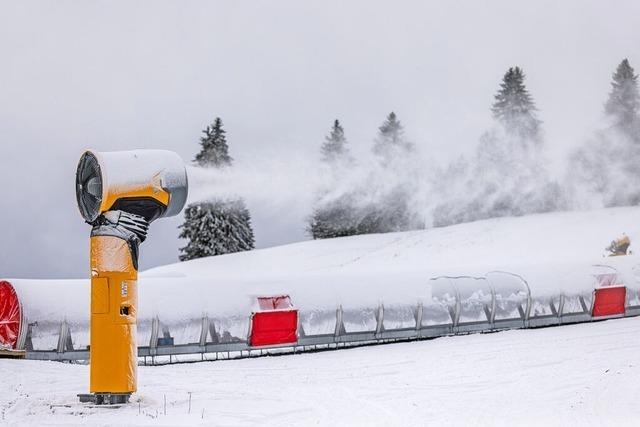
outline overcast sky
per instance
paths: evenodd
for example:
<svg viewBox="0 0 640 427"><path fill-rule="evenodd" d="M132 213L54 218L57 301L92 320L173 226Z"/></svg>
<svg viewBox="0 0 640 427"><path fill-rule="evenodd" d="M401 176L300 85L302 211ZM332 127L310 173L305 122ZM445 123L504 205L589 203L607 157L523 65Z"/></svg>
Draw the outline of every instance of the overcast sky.
<svg viewBox="0 0 640 427"><path fill-rule="evenodd" d="M232 156L239 162L260 162L279 157L318 156L318 149L334 118L341 119L354 150L366 150L388 111L395 110L413 142L440 162L471 149L490 121L489 108L503 72L511 65L521 65L527 76L527 84L538 105L552 159L559 165L564 154L599 125L612 71L624 56L640 70L640 2L636 1L404 1L244 1L105 2L79 1L0 1L0 277L82 277L88 274L88 224L84 224L76 208L74 185L76 162L84 149L115 150L138 148L171 149L190 161L198 149L199 132L218 115L225 121ZM259 248L304 239L304 205L290 215L290 205L266 209L250 201ZM179 217L155 222L141 252L141 268L177 261Z"/></svg>

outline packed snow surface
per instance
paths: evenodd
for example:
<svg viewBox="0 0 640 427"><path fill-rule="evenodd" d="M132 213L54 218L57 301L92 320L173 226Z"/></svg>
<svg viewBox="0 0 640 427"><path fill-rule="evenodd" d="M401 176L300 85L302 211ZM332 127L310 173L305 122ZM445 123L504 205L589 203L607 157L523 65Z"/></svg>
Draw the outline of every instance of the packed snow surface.
<svg viewBox="0 0 640 427"><path fill-rule="evenodd" d="M267 425L364 425L438 425L469 425L627 426L638 425L638 397L640 393L640 318L626 318L601 322L548 328L441 338L434 340L285 356L139 368L139 389L129 405L117 408L95 407L77 402L76 393L88 391L88 366L24 360L0 360L0 372L3 382L0 398L0 424L33 426L56 425L216 425L220 426Z"/></svg>

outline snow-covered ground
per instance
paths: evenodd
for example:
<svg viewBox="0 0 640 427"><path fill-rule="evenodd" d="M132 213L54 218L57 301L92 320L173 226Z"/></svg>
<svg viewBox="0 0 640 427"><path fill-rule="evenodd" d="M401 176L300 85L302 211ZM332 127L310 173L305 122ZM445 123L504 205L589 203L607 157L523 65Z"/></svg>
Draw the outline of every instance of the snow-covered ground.
<svg viewBox="0 0 640 427"><path fill-rule="evenodd" d="M638 399L640 395L640 318L628 318L588 324L442 338L430 341L404 343L319 353L154 367L139 367L139 390L130 405L118 408L92 407L77 402L76 393L88 391L88 366L51 362L0 360L2 391L0 395L0 424L17 425L309 425L595 425L638 425L640 414Z"/></svg>
<svg viewBox="0 0 640 427"><path fill-rule="evenodd" d="M500 270L518 274L527 279L533 297L557 296L563 291L569 294L593 291L593 264L605 264L618 269L627 287L634 290L640 287L640 253L624 257L603 258L604 247L624 232L631 238L632 248L640 239L640 206L581 212L562 212L511 218L498 218L446 227L399 233L376 234L312 241L201 259L164 266L141 272L138 320L148 320L156 316L168 323L200 318L206 314L213 318L239 315L248 317L256 295L290 295L295 306L303 310L321 309L333 312L340 303L346 308L377 307L379 303L413 305L418 301L430 302L430 279L441 275L460 276L484 276L489 271ZM9 279L16 288L29 321L61 321L63 317L74 326L72 330L87 329L89 292L88 280L31 280Z"/></svg>

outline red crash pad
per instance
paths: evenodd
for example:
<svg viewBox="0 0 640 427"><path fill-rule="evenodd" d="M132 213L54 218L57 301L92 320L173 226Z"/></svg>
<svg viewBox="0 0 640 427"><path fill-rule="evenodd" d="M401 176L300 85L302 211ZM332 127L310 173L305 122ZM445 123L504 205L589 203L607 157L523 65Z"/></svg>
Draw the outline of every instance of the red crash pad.
<svg viewBox="0 0 640 427"><path fill-rule="evenodd" d="M618 286L616 287L608 287L600 288L595 290L594 302L592 316L594 317L616 315L625 313L626 287L622 286Z"/></svg>
<svg viewBox="0 0 640 427"><path fill-rule="evenodd" d="M0 347L15 349L17 342L21 325L21 307L16 293L13 287L9 282L0 280Z"/></svg>
<svg viewBox="0 0 640 427"><path fill-rule="evenodd" d="M260 346L282 344L290 344L297 343L298 313L291 303L289 296L262 297L258 298L259 311L253 313L251 319L251 327L250 346Z"/></svg>

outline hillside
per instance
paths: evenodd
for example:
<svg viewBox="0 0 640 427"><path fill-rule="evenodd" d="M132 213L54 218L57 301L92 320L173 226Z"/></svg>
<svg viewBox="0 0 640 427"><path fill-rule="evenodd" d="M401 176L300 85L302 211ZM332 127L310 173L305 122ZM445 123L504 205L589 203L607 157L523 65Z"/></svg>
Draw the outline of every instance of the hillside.
<svg viewBox="0 0 640 427"><path fill-rule="evenodd" d="M254 251L207 258L155 268L142 273L143 280L154 278L188 279L195 281L206 279L210 286L239 287L249 293L285 292L295 294L306 300L308 296L317 294L317 287L344 300L361 297L365 290L374 298L393 298L402 292L415 292L415 286L423 286L430 278L442 275L460 276L464 275L481 276L491 270L502 270L523 275L535 294L589 289L593 285L592 264L607 264L619 268L630 285L637 280L632 269L638 262L638 255L603 259L605 246L625 232L633 242L640 240L640 207L607 209L584 212L566 212L493 219L440 228L408 232L358 236L304 242Z"/></svg>

